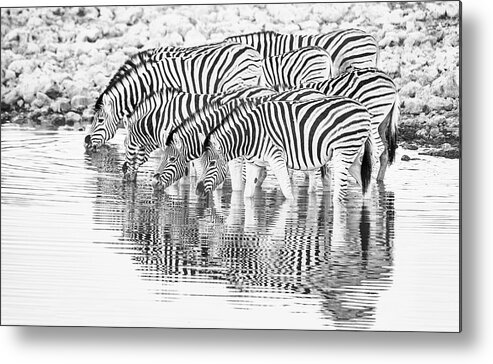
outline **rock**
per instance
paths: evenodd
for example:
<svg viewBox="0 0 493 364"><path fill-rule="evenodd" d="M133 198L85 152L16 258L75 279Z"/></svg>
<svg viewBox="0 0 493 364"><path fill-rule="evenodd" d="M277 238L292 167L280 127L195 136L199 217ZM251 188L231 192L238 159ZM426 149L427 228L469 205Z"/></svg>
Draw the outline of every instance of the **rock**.
<svg viewBox="0 0 493 364"><path fill-rule="evenodd" d="M308 31L312 33L318 32L320 28L320 25L316 22L312 20L307 20L309 21L306 21L299 23L299 29L303 30L304 31Z"/></svg>
<svg viewBox="0 0 493 364"><path fill-rule="evenodd" d="M443 74L432 82L432 91L433 95L437 96L455 98L459 98L459 86L456 82L455 73L451 72L448 72Z"/></svg>
<svg viewBox="0 0 493 364"><path fill-rule="evenodd" d="M441 149L447 151L447 150L451 150L452 148L451 144L449 143L444 143L441 145Z"/></svg>
<svg viewBox="0 0 493 364"><path fill-rule="evenodd" d="M53 85L49 86L45 93L49 98L54 100L61 96L62 96L59 85L57 84L51 84Z"/></svg>
<svg viewBox="0 0 493 364"><path fill-rule="evenodd" d="M34 69L36 66L34 60L22 59L20 60L14 60L14 61L10 63L8 69L16 74L24 73L24 74L28 73L32 73Z"/></svg>
<svg viewBox="0 0 493 364"><path fill-rule="evenodd" d="M66 121L62 114L52 114L54 115L50 115L50 120L51 124L58 127L58 126L62 126L66 124Z"/></svg>
<svg viewBox="0 0 493 364"><path fill-rule="evenodd" d="M0 111L3 112L10 112L12 108L11 105L3 101L1 101L0 106Z"/></svg>
<svg viewBox="0 0 493 364"><path fill-rule="evenodd" d="M281 22L287 23L294 22L299 17L297 9L292 5L288 4L268 4L266 7L268 14L278 22L283 21Z"/></svg>
<svg viewBox="0 0 493 364"><path fill-rule="evenodd" d="M68 112L71 108L70 101L68 98L58 98L58 99L51 103L50 107L53 111L57 112L62 113Z"/></svg>
<svg viewBox="0 0 493 364"><path fill-rule="evenodd" d="M417 115L418 114L419 114L424 111L423 110L424 106L425 106L423 101L419 99L415 99L411 98L412 99L406 99L405 101L404 112Z"/></svg>
<svg viewBox="0 0 493 364"><path fill-rule="evenodd" d="M19 96L15 88L4 95L3 96L3 101L7 104L8 104L12 105L16 103L19 98Z"/></svg>
<svg viewBox="0 0 493 364"><path fill-rule="evenodd" d="M114 14L111 7L100 7L98 8L99 12L99 18L100 20L108 22L113 20L114 16Z"/></svg>
<svg viewBox="0 0 493 364"><path fill-rule="evenodd" d="M407 47L411 47L420 45L426 38L425 34L421 33L423 32L416 31L415 32L411 32L407 34L407 36L404 40L404 46Z"/></svg>
<svg viewBox="0 0 493 364"><path fill-rule="evenodd" d="M123 7L117 7L115 11L115 21L121 23L125 25L131 25L135 24L138 20L142 18L143 12L143 8L139 7L132 6L127 8Z"/></svg>
<svg viewBox="0 0 493 364"><path fill-rule="evenodd" d="M85 42L85 41L93 43L94 42L102 37L102 33L103 33L101 29L94 26L93 27L83 30L78 34L77 39L78 42Z"/></svg>
<svg viewBox="0 0 493 364"><path fill-rule="evenodd" d="M429 131L429 137L431 138L435 138L439 136L440 135L440 131L438 127L431 127Z"/></svg>
<svg viewBox="0 0 493 364"><path fill-rule="evenodd" d="M399 91L399 95L407 97L414 98L422 86L417 82L413 81L406 83Z"/></svg>
<svg viewBox="0 0 493 364"><path fill-rule="evenodd" d="M32 107L40 108L44 106L43 101L39 100L40 99L36 99L32 101L31 104Z"/></svg>
<svg viewBox="0 0 493 364"><path fill-rule="evenodd" d="M82 122L87 122L92 123L92 120L94 116L94 109L92 108L87 108L83 111L82 116Z"/></svg>
<svg viewBox="0 0 493 364"><path fill-rule="evenodd" d="M51 100L45 93L41 92L37 92L36 95L36 99L41 101L42 102L42 106L46 106L50 105L51 101Z"/></svg>
<svg viewBox="0 0 493 364"><path fill-rule="evenodd" d="M29 43L26 45L25 54L28 55L35 55L39 54L41 49L37 44L33 43Z"/></svg>
<svg viewBox="0 0 493 364"><path fill-rule="evenodd" d="M403 155L401 158L402 161L409 161L412 159L407 155Z"/></svg>
<svg viewBox="0 0 493 364"><path fill-rule="evenodd" d="M158 40L158 45L162 45L163 44L171 46L179 46L183 45L184 41L184 38L177 32L170 32L162 39ZM220 38L223 39L223 37Z"/></svg>
<svg viewBox="0 0 493 364"><path fill-rule="evenodd" d="M78 131L82 131L86 130L84 128L80 122L75 122L73 126L74 129Z"/></svg>
<svg viewBox="0 0 493 364"><path fill-rule="evenodd" d="M73 112L69 112L65 114L65 119L68 125L72 126L74 123L79 122L83 119L82 118L80 114Z"/></svg>
<svg viewBox="0 0 493 364"><path fill-rule="evenodd" d="M184 16L180 14L165 14L157 17L149 23L149 29L152 29L152 34L158 35L162 36L171 33L176 32L182 36L183 36L189 31L193 28L189 18Z"/></svg>
<svg viewBox="0 0 493 364"><path fill-rule="evenodd" d="M8 69L4 71L4 74L2 84L3 82L4 81L15 80L16 76L14 71Z"/></svg>
<svg viewBox="0 0 493 364"><path fill-rule="evenodd" d="M200 45L206 43L206 37L196 29L192 29L185 34L184 38L185 40L184 45L187 46L193 46Z"/></svg>
<svg viewBox="0 0 493 364"><path fill-rule="evenodd" d="M395 46L399 44L400 38L397 32L392 32L387 32L382 40L380 40L379 45L382 48L391 47Z"/></svg>
<svg viewBox="0 0 493 364"><path fill-rule="evenodd" d="M426 99L426 104L430 110L436 111L443 110L452 110L453 108L453 104L451 100L440 97L435 96L431 96L427 101Z"/></svg>
<svg viewBox="0 0 493 364"><path fill-rule="evenodd" d="M91 98L85 96L79 95L72 97L71 102L71 108L75 110L82 109L86 108L94 102L95 101Z"/></svg>

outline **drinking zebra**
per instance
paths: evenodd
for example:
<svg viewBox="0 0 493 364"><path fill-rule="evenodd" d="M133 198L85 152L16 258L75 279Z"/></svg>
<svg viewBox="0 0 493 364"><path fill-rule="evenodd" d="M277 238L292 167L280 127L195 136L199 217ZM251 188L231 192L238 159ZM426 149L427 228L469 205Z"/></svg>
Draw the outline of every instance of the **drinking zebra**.
<svg viewBox="0 0 493 364"><path fill-rule="evenodd" d="M250 98L270 95L275 93L272 89L257 86L244 88L234 91L217 94L195 94L167 88L162 91L148 97L141 102L135 111L128 119L128 132L125 142L125 161L123 165L124 178L128 180L135 180L139 167L147 161L151 152L158 148L164 148L167 137L170 131L178 126L187 118L210 103L217 102L221 104L237 98Z"/></svg>
<svg viewBox="0 0 493 364"><path fill-rule="evenodd" d="M188 49L167 47L141 52L131 58L118 70L96 102L94 109L95 113L89 134L85 138L85 144L87 148L96 149L114 136L121 121L126 128L128 118L145 97L160 91L166 87L194 93L216 93L241 87L258 85L261 74L261 57L254 49L246 45L234 43L219 43Z"/></svg>
<svg viewBox="0 0 493 364"><path fill-rule="evenodd" d="M162 163L154 177L153 185L166 188L178 180L185 175L188 162L201 157L203 153L203 142L207 134L213 129L219 126L227 116L236 108L244 104L241 100L232 99L229 103L222 104L216 103L212 103L193 115L176 128L169 134L162 159ZM254 97L249 100L253 103L260 103L269 100L282 101L305 100L310 100L318 98L325 98L325 94L311 89L297 89L263 97ZM242 160L237 160L229 162L229 168L232 181L232 186L233 190L240 190L243 188L242 177ZM225 177L228 172L227 166L223 165L219 172Z"/></svg>
<svg viewBox="0 0 493 364"><path fill-rule="evenodd" d="M374 145L375 157L379 159L380 165L377 177L377 181L383 181L388 163L392 164L395 158L395 151L397 147L398 130L397 127L400 114L399 105L399 98L397 88L395 84L389 76L380 70L373 68L365 69L354 69L342 74L335 78L316 83L305 84L300 87L314 89L324 93L329 96L333 95L344 96L355 100L359 102L367 108L371 115L371 129Z"/></svg>
<svg viewBox="0 0 493 364"><path fill-rule="evenodd" d="M319 47L310 46L301 48L282 54L264 58L262 65L263 84L272 87L295 87L306 83L323 81L328 79L331 75L331 60L329 55L324 49Z"/></svg>
<svg viewBox="0 0 493 364"><path fill-rule="evenodd" d="M289 199L294 198L287 168L298 170L314 170L324 166L331 158L334 165L334 199L343 200L347 183L347 176L349 172L362 186L363 194L367 190L371 177L371 163L370 115L364 106L353 100L338 96L308 101L270 101L262 103L245 102L229 114L221 125L214 129L204 141L204 172L197 185L197 194L202 195L209 193L224 179L224 175L218 175L222 164L243 156L248 162L247 167L254 172L247 172L247 176L255 176L259 165L269 165L275 175L284 196ZM245 197L253 196L255 181L247 181L244 192ZM358 159L362 152L362 160Z"/></svg>
<svg viewBox="0 0 493 364"><path fill-rule="evenodd" d="M356 68L376 67L379 53L379 47L374 37L358 29L347 29L343 30L339 30L324 34L310 35L302 35L282 34L271 31L259 32L228 37L226 41L236 42L250 45L254 48L265 58L278 55L308 46L317 46L326 50L332 59L332 76L336 76L351 67Z"/></svg>

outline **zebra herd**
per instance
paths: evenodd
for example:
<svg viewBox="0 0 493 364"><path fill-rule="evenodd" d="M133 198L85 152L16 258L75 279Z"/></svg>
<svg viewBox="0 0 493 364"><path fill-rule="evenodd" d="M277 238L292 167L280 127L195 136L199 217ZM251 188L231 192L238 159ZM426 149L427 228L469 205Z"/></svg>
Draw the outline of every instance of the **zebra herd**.
<svg viewBox="0 0 493 364"><path fill-rule="evenodd" d="M244 190L244 197L251 197L266 175L267 165L276 178L285 197L293 199L290 170L305 171L309 177L309 192L315 191L317 176L321 175L324 186L329 187L333 178L334 198L341 200L345 197L349 173L355 178L365 193L371 180L372 168L379 162L377 181L383 181L387 165L393 162L395 156L399 102L396 86L390 77L377 68L379 50L375 39L361 30L349 29L318 35L289 35L268 31L230 37L222 42L193 47L164 47L146 50L131 56L113 77L96 102L94 118L85 142L86 149L96 150L114 136L120 123L128 130L125 140L125 161L122 168L126 180L135 180L139 167L148 160L150 153L159 148L163 150L162 160L153 178L154 188L167 188L189 172L198 175L197 194L205 195L220 187L229 173L233 190ZM188 167L193 161L193 170Z"/></svg>

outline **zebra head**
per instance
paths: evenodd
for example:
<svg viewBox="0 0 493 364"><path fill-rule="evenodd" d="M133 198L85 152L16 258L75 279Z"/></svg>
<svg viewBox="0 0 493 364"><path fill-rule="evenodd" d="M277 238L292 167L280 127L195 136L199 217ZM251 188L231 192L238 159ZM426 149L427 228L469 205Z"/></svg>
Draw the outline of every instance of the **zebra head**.
<svg viewBox="0 0 493 364"><path fill-rule="evenodd" d="M183 153L183 144L180 138L175 135L170 143L165 147L161 163L156 174L154 175L152 183L155 188L166 188L170 186L188 173L188 162Z"/></svg>
<svg viewBox="0 0 493 364"><path fill-rule="evenodd" d="M200 196L206 196L224 182L228 172L228 166L220 145L213 137L209 137L204 144L204 153L201 158L200 162L202 166L203 172L196 186L196 194Z"/></svg>
<svg viewBox="0 0 493 364"><path fill-rule="evenodd" d="M89 134L85 136L84 142L86 149L96 150L103 145L103 144L114 136L118 127L119 119L113 111L112 103L107 95L102 94L95 104L95 112Z"/></svg>

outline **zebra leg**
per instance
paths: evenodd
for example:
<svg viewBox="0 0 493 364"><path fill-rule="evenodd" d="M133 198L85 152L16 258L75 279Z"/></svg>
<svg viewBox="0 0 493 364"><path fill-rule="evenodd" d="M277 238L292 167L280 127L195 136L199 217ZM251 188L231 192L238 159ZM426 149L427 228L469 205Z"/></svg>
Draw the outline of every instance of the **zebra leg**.
<svg viewBox="0 0 493 364"><path fill-rule="evenodd" d="M325 191L330 191L330 186L332 178L332 169L333 168L329 167L329 163L328 163L320 168L322 183L324 192Z"/></svg>
<svg viewBox="0 0 493 364"><path fill-rule="evenodd" d="M388 151L386 147L384 151L380 156L380 165L379 170L377 176L377 182L383 182L388 164Z"/></svg>
<svg viewBox="0 0 493 364"><path fill-rule="evenodd" d="M342 202L345 198L347 193L348 177L349 169L351 165L340 151L334 151L334 170L333 174L334 180L334 189L333 196L334 204L338 202Z"/></svg>
<svg viewBox="0 0 493 364"><path fill-rule="evenodd" d="M149 156L149 154L144 147L141 147L138 152L136 156L133 168L133 180L136 180L138 170L142 164L143 165L148 160Z"/></svg>
<svg viewBox="0 0 493 364"><path fill-rule="evenodd" d="M280 186L282 192L286 199L294 200L294 197L289 172L288 172L286 160L282 152L280 152L275 154L273 158L269 163L274 174Z"/></svg>
<svg viewBox="0 0 493 364"><path fill-rule="evenodd" d="M309 180L308 194L309 193L315 193L317 189L317 172L315 171L309 171L305 173L307 173Z"/></svg>
<svg viewBox="0 0 493 364"><path fill-rule="evenodd" d="M263 167L260 167L258 178L256 185L256 187L261 187L262 183L263 183L267 176L267 169L264 165Z"/></svg>
<svg viewBox="0 0 493 364"><path fill-rule="evenodd" d="M216 187L216 190L222 190L222 189L224 186L224 181Z"/></svg>
<svg viewBox="0 0 493 364"><path fill-rule="evenodd" d="M246 165L246 177L245 182L244 197L253 197L255 190L255 188L258 182L258 177L261 172L261 167L258 166L252 163L247 162Z"/></svg>
<svg viewBox="0 0 493 364"><path fill-rule="evenodd" d="M135 168L136 159L140 149L137 144L133 142L131 135L127 135L124 141L125 151L125 161L122 166L123 178L126 181L131 181L135 180L136 175L133 173Z"/></svg>
<svg viewBox="0 0 493 364"><path fill-rule="evenodd" d="M242 172L243 163L243 159L242 158L238 158L228 162L228 165L230 173L232 189L234 191L239 191L243 189Z"/></svg>

